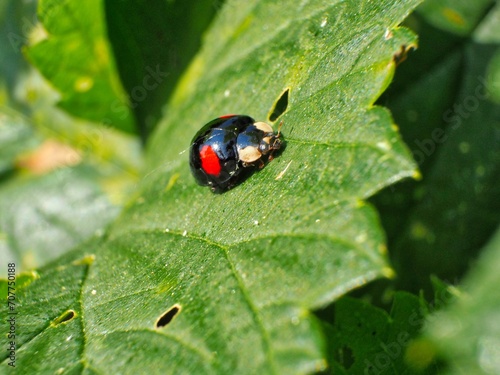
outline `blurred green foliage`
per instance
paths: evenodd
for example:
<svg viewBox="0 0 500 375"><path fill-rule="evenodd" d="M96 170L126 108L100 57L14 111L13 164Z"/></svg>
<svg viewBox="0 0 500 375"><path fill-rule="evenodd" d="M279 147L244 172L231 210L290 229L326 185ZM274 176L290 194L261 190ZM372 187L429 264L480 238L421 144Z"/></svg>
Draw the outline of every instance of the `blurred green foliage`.
<svg viewBox="0 0 500 375"><path fill-rule="evenodd" d="M412 11L419 1L314 1L286 4L269 1L215 1L143 0L35 1L6 0L0 3L0 259L16 263L18 305L23 315L17 339L17 373L69 372L254 373L414 374L496 374L500 371L497 293L500 153L500 5L492 0L471 1L428 0ZM270 165L230 192L217 197L194 184L187 167L188 140L203 123L223 113L246 113L262 121L284 121L283 132L287 147ZM284 116L271 118L276 100L289 89ZM158 329L154 322L169 311L178 311L173 324ZM0 373L12 373L4 350ZM0 279L0 292L7 297L7 279ZM415 38L409 28L419 35L418 49L414 52ZM7 321L1 320L0 332L8 332ZM7 268L2 265L0 276L6 278ZM396 26L410 13L402 28ZM396 276L369 284L370 280Z"/></svg>

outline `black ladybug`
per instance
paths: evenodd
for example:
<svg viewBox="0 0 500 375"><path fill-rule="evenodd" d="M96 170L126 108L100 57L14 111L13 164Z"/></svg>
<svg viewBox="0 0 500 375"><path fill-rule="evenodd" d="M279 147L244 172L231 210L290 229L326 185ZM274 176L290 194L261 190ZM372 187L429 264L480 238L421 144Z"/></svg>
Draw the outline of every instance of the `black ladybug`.
<svg viewBox="0 0 500 375"><path fill-rule="evenodd" d="M201 128L192 140L190 151L190 164L191 170L198 184L210 187L213 192L221 193L232 188L238 183L241 172L248 167L258 166L262 169L265 160L272 160L272 152L281 148L280 132L275 133L269 124L262 122L257 122L251 117L244 115L226 115L213 120Z"/></svg>

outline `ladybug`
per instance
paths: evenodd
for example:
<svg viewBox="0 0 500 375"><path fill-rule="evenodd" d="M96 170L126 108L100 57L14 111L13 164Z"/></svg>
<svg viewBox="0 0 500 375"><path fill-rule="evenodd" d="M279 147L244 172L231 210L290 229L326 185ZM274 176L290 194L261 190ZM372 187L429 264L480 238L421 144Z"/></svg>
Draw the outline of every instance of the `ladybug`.
<svg viewBox="0 0 500 375"><path fill-rule="evenodd" d="M242 178L241 172L250 167L257 166L261 168L265 165L264 161L271 161L273 152L281 148L280 131L275 133L269 124L262 122L257 122L251 117L244 115L227 115L212 120L200 129L193 138L190 149L190 167L197 184L204 186L209 186L213 192L220 193L228 190L235 186Z"/></svg>

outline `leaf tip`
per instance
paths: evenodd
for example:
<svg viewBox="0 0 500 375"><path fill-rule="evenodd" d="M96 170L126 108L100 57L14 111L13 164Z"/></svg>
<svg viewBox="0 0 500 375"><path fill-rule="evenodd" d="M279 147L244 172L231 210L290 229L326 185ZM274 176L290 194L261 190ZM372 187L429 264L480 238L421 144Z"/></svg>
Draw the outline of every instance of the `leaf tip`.
<svg viewBox="0 0 500 375"><path fill-rule="evenodd" d="M396 274L394 270L392 268L388 267L384 267L383 269L382 267L382 275L387 278L390 279L391 279L395 278Z"/></svg>
<svg viewBox="0 0 500 375"><path fill-rule="evenodd" d="M412 175L412 178L418 181L422 180L422 175L421 173L418 169L414 171Z"/></svg>
<svg viewBox="0 0 500 375"><path fill-rule="evenodd" d="M94 85L94 81L92 77L86 76L82 76L78 78L77 78L74 83L74 90L77 92L81 93L89 91Z"/></svg>
<svg viewBox="0 0 500 375"><path fill-rule="evenodd" d="M82 258L76 260L71 264L76 265L85 265L90 266L95 260L95 256L93 253Z"/></svg>
<svg viewBox="0 0 500 375"><path fill-rule="evenodd" d="M436 354L436 349L433 344L429 341L425 339L418 339L409 343L409 344L405 352L405 362L413 368L420 371L424 370L435 360Z"/></svg>
<svg viewBox="0 0 500 375"><path fill-rule="evenodd" d="M405 45L407 44L403 44L399 47L401 48L393 54L393 60L397 67L399 65L406 60L409 52L417 48L417 45L412 43L412 44Z"/></svg>
<svg viewBox="0 0 500 375"><path fill-rule="evenodd" d="M180 176L180 174L178 173L174 173L170 178L164 190L164 192L167 192L172 189L172 188L175 184L179 178Z"/></svg>

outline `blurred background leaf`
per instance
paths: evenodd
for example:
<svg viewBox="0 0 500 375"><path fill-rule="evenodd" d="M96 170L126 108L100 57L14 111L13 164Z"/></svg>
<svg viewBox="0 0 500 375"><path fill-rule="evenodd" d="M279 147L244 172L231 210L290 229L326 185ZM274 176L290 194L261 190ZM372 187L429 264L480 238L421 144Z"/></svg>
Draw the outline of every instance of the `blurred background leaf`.
<svg viewBox="0 0 500 375"><path fill-rule="evenodd" d="M2 259L10 259L17 263L19 272L39 267L96 234L102 234L109 222L115 218L135 186L141 163L141 153L138 138L101 125L72 117L55 106L60 97L35 70L24 59L22 51L25 45L29 44L39 27L34 2L2 1L1 26L5 33L1 34L0 40L2 63L0 67L0 190L1 218L0 222L1 242L0 250ZM6 269L0 269L0 275L6 276Z"/></svg>
<svg viewBox="0 0 500 375"><path fill-rule="evenodd" d="M162 111L180 76L200 47L202 34L224 1L198 0L195 7L192 2L181 0L168 1L164 0L105 0L105 5L108 33L122 83L129 98L131 109L135 116L139 134L145 141L161 117Z"/></svg>
<svg viewBox="0 0 500 375"><path fill-rule="evenodd" d="M395 26L416 2L312 2L291 7L264 1L229 2L220 14L221 2L142 1L40 2L40 25L35 14L36 1L5 0L0 5L0 258L16 260L18 272L42 265L61 255L52 265L18 276L23 308L32 312L22 329L20 365L26 372L68 370L82 371L85 362L102 369L111 363L124 372L143 372L145 363L162 372L232 373L241 368L301 373L324 369L327 352L333 373L353 373L368 361L376 367L379 346L386 350L400 331L416 336L421 323L408 325L415 308L424 301L393 290L425 291L430 301L438 283L431 275L456 283L475 262L487 242L492 241L487 254L493 253L500 213L498 200L500 99L500 5L492 0L462 1L435 0L423 3L405 23L420 34L419 48L398 68L396 78L378 103L390 107L395 119L374 103L391 81L395 62L401 62L416 41L410 31ZM490 374L498 369L496 331L498 301L491 297L496 256L486 255L465 283L465 294L445 312L431 317L426 339L411 342L384 366L385 373L435 373L436 360L453 370ZM247 113L259 120L284 121L283 132L287 147L271 164L228 193L218 197L194 184L186 165L190 137L204 122L225 113ZM381 216L398 279L371 285L313 315L308 311L324 306L356 287L392 273L385 256L384 238L374 208L361 201L389 184L415 174L415 162L422 172L422 182L406 180L372 198ZM174 323L158 329L156 319L179 305ZM397 124L416 161L412 162L393 125ZM388 314L368 304L382 305L394 300L393 313ZM26 46L43 77L23 57ZM274 114L279 97L286 113L278 120ZM70 305L76 315L61 324ZM142 143L149 141L144 168ZM32 360L37 356L59 358L54 361ZM202 36L215 14L217 22ZM87 357L80 362L83 341ZM478 345L465 347L469 337ZM204 49L193 58L203 39Z"/></svg>
<svg viewBox="0 0 500 375"><path fill-rule="evenodd" d="M499 44L491 35L497 35L499 24L491 21L498 18L499 6L490 1L488 6L481 2L474 2L475 10L465 14L472 18L466 22L475 26L468 35L450 33L448 28L438 29L430 24L432 3L428 2L408 21L420 34L420 48L398 72L393 88L379 101L390 107L405 141L410 147L423 175L422 182L408 181L391 187L373 200L381 212L384 225L388 235L390 252L398 273L398 288L416 292L424 288L430 297L431 289L429 275L434 274L450 282L457 282L469 267L494 231L500 220L499 186L497 182L500 171L499 135L500 106L495 94L499 87L496 72L500 69Z"/></svg>
<svg viewBox="0 0 500 375"><path fill-rule="evenodd" d="M417 12L432 25L440 29L448 32L452 34L456 34L466 36L470 35L484 17L488 10L495 2L491 0L477 0L472 2L467 0L434 0L425 2L420 6Z"/></svg>
<svg viewBox="0 0 500 375"><path fill-rule="evenodd" d="M39 326L38 316L50 323L22 348L23 357L31 359L31 371L90 368L95 371L181 373L283 373L308 373L326 368L324 342L318 321L309 310L325 305L356 287L380 277L392 276L376 211L362 200L393 182L415 174L415 165L400 139L387 110L372 105L389 84L401 49L415 44L415 34L397 26L419 1L344 2L328 4L321 1L306 3L296 8L265 0L226 5L205 38L205 44L180 81L158 130L152 135L148 150L147 172L133 201L108 229L102 239L96 237L39 271L39 277L23 290L22 309L40 299L53 302L52 312L28 317L24 325ZM229 192L218 196L196 185L189 171L186 150L195 131L211 118L227 112L248 113L260 120L268 120L281 93L289 89L287 110L282 117L286 149L273 162ZM82 289L65 292L65 301L57 301L66 269L88 263L88 269L74 274ZM53 349L54 337L70 337L63 354L44 361L36 359ZM63 326L57 324L70 308L76 317ZM175 314L175 319L163 326L161 316Z"/></svg>
<svg viewBox="0 0 500 375"><path fill-rule="evenodd" d="M29 58L37 68L59 92L61 99L58 104L61 108L71 114L105 126L110 126L128 132L135 132L135 126L129 107L129 103L119 80L114 57L107 38L104 8L101 0L89 0L84 3L71 1L62 3L57 0L40 0L37 13L41 23L37 23L32 33L35 41L26 51Z"/></svg>
<svg viewBox="0 0 500 375"><path fill-rule="evenodd" d="M485 247L475 267L464 280L461 295L447 308L430 316L425 332L427 341L425 343L437 351L437 355L446 360L449 365L447 370L442 374L455 374L459 373L492 375L497 374L500 367L500 327L498 323L500 319L500 296L498 289L500 278L498 270L500 266L500 230L497 230L491 240Z"/></svg>
<svg viewBox="0 0 500 375"><path fill-rule="evenodd" d="M422 361L422 351L417 352L411 343L417 338L428 314L427 304L424 300L406 292L397 292L394 296L390 313L375 307L365 301L348 297L344 297L337 302L333 311L333 325L326 324L325 330L328 342L330 361L332 365L332 373L336 374L339 368L343 374L378 374L382 375L423 374L437 374L437 368L430 367L423 371L419 368ZM409 353L408 347L413 348Z"/></svg>

